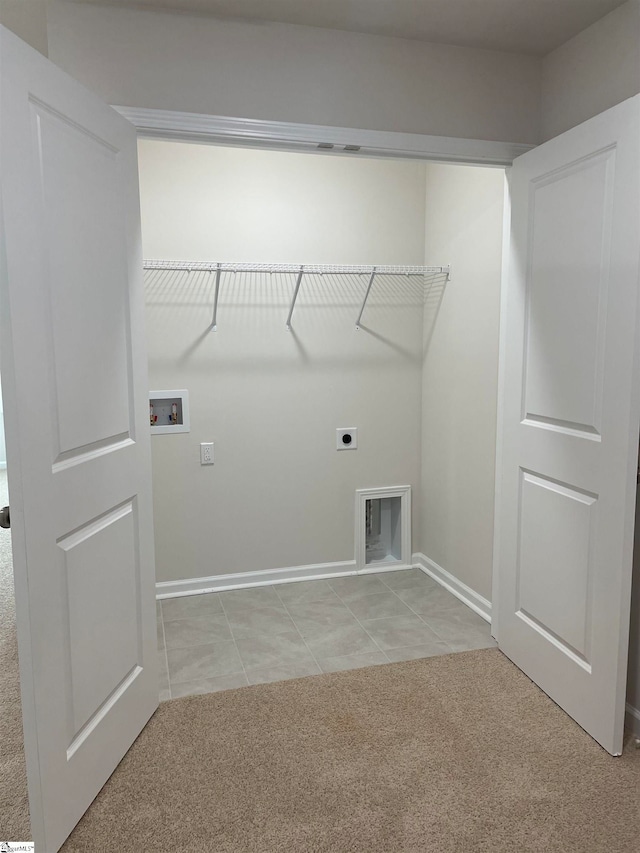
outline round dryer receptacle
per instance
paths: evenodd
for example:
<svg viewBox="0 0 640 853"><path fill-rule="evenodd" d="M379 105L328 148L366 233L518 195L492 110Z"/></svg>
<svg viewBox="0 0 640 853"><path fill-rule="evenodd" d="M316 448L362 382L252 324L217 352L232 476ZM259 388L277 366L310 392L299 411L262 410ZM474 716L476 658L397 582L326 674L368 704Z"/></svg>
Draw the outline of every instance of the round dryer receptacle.
<svg viewBox="0 0 640 853"><path fill-rule="evenodd" d="M353 450L357 449L357 428L338 428L336 431L336 450Z"/></svg>

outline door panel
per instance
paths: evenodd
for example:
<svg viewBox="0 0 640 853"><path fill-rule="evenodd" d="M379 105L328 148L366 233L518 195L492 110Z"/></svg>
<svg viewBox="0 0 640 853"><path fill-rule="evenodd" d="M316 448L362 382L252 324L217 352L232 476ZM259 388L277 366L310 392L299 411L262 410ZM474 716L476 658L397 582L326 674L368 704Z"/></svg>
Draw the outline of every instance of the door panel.
<svg viewBox="0 0 640 853"><path fill-rule="evenodd" d="M638 301L640 246L640 95L612 109L515 160L509 176L511 203L511 243L504 320L502 446L499 450L496 556L500 648L611 753L618 754L622 747L640 404L638 358Z"/></svg>
<svg viewBox="0 0 640 853"><path fill-rule="evenodd" d="M33 834L37 849L55 853L158 706L155 591L143 292L135 128L9 32L0 27L2 107L0 172L4 226L0 312L2 364L25 742Z"/></svg>
<svg viewBox="0 0 640 853"><path fill-rule="evenodd" d="M517 567L517 611L535 630L548 633L565 653L578 657L588 666L590 640L591 604L589 592L591 569L590 548L597 497L523 470L521 474L519 559Z"/></svg>
<svg viewBox="0 0 640 853"><path fill-rule="evenodd" d="M615 170L615 150L607 150L563 168L530 183L530 215L531 230L525 329L526 339L526 364L523 417L535 420L539 426L582 431L599 435L601 420L604 343L607 286L609 277L611 221Z"/></svg>
<svg viewBox="0 0 640 853"><path fill-rule="evenodd" d="M43 228L50 285L49 289L51 365L57 390L54 427L58 445L54 463L68 458L100 441L131 437L133 425L130 404L131 366L128 318L126 314L128 278L127 269L124 198L121 191L124 176L119 152L109 141L49 110L42 103L32 103L32 139L38 150L39 179L43 197ZM77 356L78 352L92 352L91 369ZM79 190L82 195L86 216L78 216ZM69 307L81 322L68 322Z"/></svg>
<svg viewBox="0 0 640 853"><path fill-rule="evenodd" d="M124 505L89 523L58 542L63 564L62 572L66 586L69 621L68 647L70 651L69 692L72 699L72 739L100 716L108 699L137 669L142 655L137 628L139 603L137 579L139 575L139 557L135 539L135 512L132 502L128 500Z"/></svg>

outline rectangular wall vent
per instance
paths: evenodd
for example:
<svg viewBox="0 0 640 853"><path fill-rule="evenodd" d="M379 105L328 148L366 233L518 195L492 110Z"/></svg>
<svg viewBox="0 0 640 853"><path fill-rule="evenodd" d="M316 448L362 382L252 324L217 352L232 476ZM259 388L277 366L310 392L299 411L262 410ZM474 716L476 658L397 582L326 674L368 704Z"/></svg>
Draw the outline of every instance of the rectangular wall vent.
<svg viewBox="0 0 640 853"><path fill-rule="evenodd" d="M356 491L356 507L355 554L357 570L390 567L405 567L411 565L411 486L399 486L379 489L360 489Z"/></svg>

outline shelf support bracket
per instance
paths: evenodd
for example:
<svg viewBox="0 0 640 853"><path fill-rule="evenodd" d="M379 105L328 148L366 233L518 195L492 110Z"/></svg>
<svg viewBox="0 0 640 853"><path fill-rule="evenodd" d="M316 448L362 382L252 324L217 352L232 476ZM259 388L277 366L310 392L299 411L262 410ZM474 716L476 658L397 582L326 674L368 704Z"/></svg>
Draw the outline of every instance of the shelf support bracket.
<svg viewBox="0 0 640 853"><path fill-rule="evenodd" d="M217 319L218 301L220 284L221 274L221 264L217 263L215 283L214 300L213 314L212 321L212 331L217 331Z"/></svg>
<svg viewBox="0 0 640 853"><path fill-rule="evenodd" d="M362 316L370 293L373 284L376 276L377 270L375 266L371 273L371 274L364 298L362 304L358 317L356 321L356 330L359 330Z"/></svg>
<svg viewBox="0 0 640 853"><path fill-rule="evenodd" d="M302 265L299 270L293 295L287 319L286 324L286 328L289 332L291 329L291 322L294 309L298 294L301 284L304 272L304 268Z"/></svg>

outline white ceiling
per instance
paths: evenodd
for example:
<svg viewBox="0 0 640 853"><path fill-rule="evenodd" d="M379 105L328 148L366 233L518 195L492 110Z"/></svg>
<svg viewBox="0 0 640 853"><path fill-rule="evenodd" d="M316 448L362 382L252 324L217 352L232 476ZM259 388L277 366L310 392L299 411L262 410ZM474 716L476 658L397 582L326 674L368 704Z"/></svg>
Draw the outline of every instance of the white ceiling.
<svg viewBox="0 0 640 853"><path fill-rule="evenodd" d="M542 55L552 50L621 4L625 0L72 0L75 2L202 14L221 18L289 23L465 46Z"/></svg>

